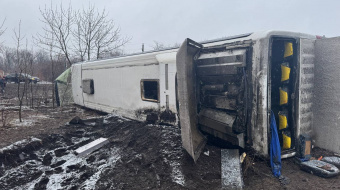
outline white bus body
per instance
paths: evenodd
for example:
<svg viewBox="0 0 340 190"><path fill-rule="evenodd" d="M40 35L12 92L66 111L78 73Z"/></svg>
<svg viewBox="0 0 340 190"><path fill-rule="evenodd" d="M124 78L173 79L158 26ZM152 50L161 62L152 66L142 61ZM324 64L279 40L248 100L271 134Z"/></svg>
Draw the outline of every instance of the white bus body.
<svg viewBox="0 0 340 190"><path fill-rule="evenodd" d="M312 103L314 81L314 51L316 36L301 33L278 31L267 31L247 34L199 43L190 50L190 41L186 40L180 49L172 49L125 56L109 59L90 61L72 65L72 89L75 103L89 108L109 113L113 112L133 119L174 123L180 120L183 146L196 161L205 142L205 138L200 132L212 135L242 147L250 146L261 155L268 156L269 152L270 129L269 122L270 110L274 109L272 88L277 88L271 84L275 77L272 73L277 72L274 68L275 56L282 48L278 46L282 43L289 42L293 44L294 53L292 61L296 66L292 67L292 81L296 84L292 88L289 96L292 100L290 108L292 135L292 146L288 153L295 152L297 139L300 134L312 135L313 116ZM217 111L225 110L226 115L230 114L234 118L239 118L244 125L244 131L233 134L222 132L227 124L223 123L223 130L210 125L206 131L201 125L199 120L204 104L198 100L202 89L206 88L207 84L219 85L212 82L211 76L217 78L223 76L234 76L246 81L238 92L245 93L242 100L237 100L232 111L228 110L225 105L218 107ZM206 65L200 65L197 61L210 58L217 59L224 56L229 59L242 57L242 63L236 67L230 67L240 62ZM221 67L222 71L215 75L206 73L202 68L206 66L211 67ZM228 89L228 80L220 88ZM236 69L234 73L228 73L230 68ZM237 106L242 106L242 110L238 110ZM178 76L176 84L176 72ZM204 84L209 77L208 83Z"/></svg>

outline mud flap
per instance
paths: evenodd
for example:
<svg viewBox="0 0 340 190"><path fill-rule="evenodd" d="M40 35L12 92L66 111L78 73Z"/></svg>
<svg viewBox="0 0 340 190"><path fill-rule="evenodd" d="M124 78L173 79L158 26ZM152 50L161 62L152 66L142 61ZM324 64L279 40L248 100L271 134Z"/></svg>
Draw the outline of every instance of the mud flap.
<svg viewBox="0 0 340 190"><path fill-rule="evenodd" d="M200 132L198 129L197 102L196 99L196 78L194 62L194 57L202 47L202 45L197 43L190 39L186 39L183 43L178 51L176 56L177 78L177 91L179 107L178 111L180 120L182 144L184 148L191 156L196 162L200 154L206 143L206 139Z"/></svg>

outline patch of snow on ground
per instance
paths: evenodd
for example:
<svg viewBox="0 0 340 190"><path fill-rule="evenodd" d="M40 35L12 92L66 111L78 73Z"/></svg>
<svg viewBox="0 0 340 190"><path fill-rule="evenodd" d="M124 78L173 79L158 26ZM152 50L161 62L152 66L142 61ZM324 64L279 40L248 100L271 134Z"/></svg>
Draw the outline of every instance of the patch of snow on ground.
<svg viewBox="0 0 340 190"><path fill-rule="evenodd" d="M22 122L21 123L19 119L15 119L9 122L9 123L11 126L20 127L30 126L34 125L37 121L39 119L45 118L49 118L49 117L45 115L40 115L41 114L37 115L30 115L30 118L22 118Z"/></svg>
<svg viewBox="0 0 340 190"><path fill-rule="evenodd" d="M105 116L104 115L104 120L114 117L118 117L118 118L123 120L126 121L131 121L131 120L120 115L113 113L111 113L109 114Z"/></svg>
<svg viewBox="0 0 340 190"><path fill-rule="evenodd" d="M184 186L185 183L184 176L181 170L181 164L178 162L174 161L170 161L170 166L172 167L172 171L171 176L174 182L183 186Z"/></svg>
<svg viewBox="0 0 340 190"><path fill-rule="evenodd" d="M48 177L49 179L45 189L51 189L55 190L64 189L69 189L72 184L65 184L65 181L70 180L70 183L74 179L79 179L83 173L78 170L74 170L70 169L73 165L86 166L92 170L94 165L99 165L96 169L95 173L90 176L87 180L80 184L81 189L95 189L97 181L100 179L102 172L106 170L115 166L116 162L120 159L119 150L118 148L113 148L109 149L103 149L92 154L94 156L97 158L104 152L106 152L110 156L106 159L97 160L92 163L87 163L86 158L88 157L79 157L72 153L59 157L54 157L51 161L51 165L55 164L61 161L65 161L66 162L57 167L62 167L62 173L55 173L49 176L45 175L45 171L50 171L56 169L49 166L44 166L41 161L33 160L29 160L18 166L8 170L6 170L3 176L0 176L0 182L5 181L11 178L16 179L20 179L26 175L28 165L30 169L42 171L43 173L40 177L25 184L19 187L15 187L14 189L25 189L32 190L36 188L35 185L41 181L44 178ZM6 150L24 146L33 141L37 141L41 142L41 140L36 138L30 138L14 143L11 145L0 150ZM54 150L47 151L39 150L34 152L40 159L48 153L53 153ZM77 140L78 142L86 139L85 137Z"/></svg>
<svg viewBox="0 0 340 190"><path fill-rule="evenodd" d="M103 120L103 124L109 124L111 122L105 119Z"/></svg>
<svg viewBox="0 0 340 190"><path fill-rule="evenodd" d="M25 169L27 166L28 165L32 166L36 166L38 170L45 171L46 166L43 166L41 162L33 160L27 160L29 161L25 161L25 163L19 166L18 166L6 171L4 175L1 178L0 176L0 181L1 181L6 178L13 178L17 179L17 177L25 176L26 174ZM18 190L27 189L29 190L34 189L35 184L42 178L40 177L35 180L24 185L20 187L16 187L13 189Z"/></svg>
<svg viewBox="0 0 340 190"><path fill-rule="evenodd" d="M21 107L19 106L7 106L2 109L6 110L18 109ZM22 106L21 109L24 110L33 110L33 109L27 106Z"/></svg>
<svg viewBox="0 0 340 190"><path fill-rule="evenodd" d="M173 148L171 149L167 148L162 150L161 152L163 155L164 161L170 165L172 170L171 175L172 181L180 185L184 186L185 184L185 180L184 176L182 172L181 163L175 159L179 157L175 156L180 153L181 149L177 149L175 148L176 146L172 141L167 138L169 133L175 133L168 128L164 126L159 125L157 126L161 128L164 130L164 134L162 134L162 139L161 144L170 144ZM169 158L172 156L173 158L169 160L168 161L167 157ZM170 147L168 146L162 146L165 147Z"/></svg>
<svg viewBox="0 0 340 190"><path fill-rule="evenodd" d="M65 189L70 188L62 184L65 180L75 178L73 179L78 179L82 173L78 173L75 171L69 171L67 166L78 165L76 164L84 165L88 165L86 161L86 157L79 157L71 153L60 157L53 157L52 164L56 163L59 161L65 160L65 163L59 166L63 169L63 172L49 176L49 181L46 186L46 189L60 190L61 189ZM110 156L108 160L100 160L91 164L97 164L101 162L105 163L101 165L97 168L95 173L90 177L82 184L80 189L95 189L97 181L99 180L102 173L105 169L114 167L116 162L120 159L119 150L118 148L113 148L110 152ZM37 179L30 182L19 188L20 189L34 189L35 184L39 182L43 177L47 177L44 174ZM19 168L13 168L3 177L8 177L12 173L18 174ZM50 167L43 166L40 162L37 162L36 165L42 165L37 169L44 171ZM24 167L23 165L18 167Z"/></svg>
<svg viewBox="0 0 340 190"><path fill-rule="evenodd" d="M22 119L22 121L21 123L19 119L14 119L16 120L12 120L12 121L8 123L12 126L20 127L31 126L35 123L35 120L33 119Z"/></svg>
<svg viewBox="0 0 340 190"><path fill-rule="evenodd" d="M84 182L82 187L80 188L83 189L88 189L90 190L95 189L97 181L100 179L100 176L104 169L109 168L110 168L114 167L118 159L119 161L120 157L120 156L118 152L120 150L117 148L113 148L113 149L110 154L110 158L108 159L107 163L100 166L98 168L97 172Z"/></svg>
<svg viewBox="0 0 340 190"><path fill-rule="evenodd" d="M32 115L29 117L40 118L45 118L43 119L47 118L51 118L50 117L46 115L42 115L38 114L39 115Z"/></svg>
<svg viewBox="0 0 340 190"><path fill-rule="evenodd" d="M77 178L79 178L79 175L81 175L74 172L67 172L67 166L75 165L82 162L85 164L87 164L86 163L83 158L77 156L72 153L71 153L69 154L68 154L58 158L53 158L52 163L52 164L57 162L59 161L66 160L66 162L60 166L63 170L63 172L58 174L54 174L49 177L49 181L46 187L47 189L51 189L55 190L60 189L65 189L63 188L62 188L61 184L64 180L72 177Z"/></svg>
<svg viewBox="0 0 340 190"><path fill-rule="evenodd" d="M40 178L45 177L45 174L42 175L42 176L36 179L31 182L30 182L25 185L21 187L15 188L19 190L19 189L22 190L20 189L34 190L35 188L36 183L37 183L42 179Z"/></svg>
<svg viewBox="0 0 340 190"><path fill-rule="evenodd" d="M85 125L92 126L96 126L96 123L94 122L85 122Z"/></svg>
<svg viewBox="0 0 340 190"><path fill-rule="evenodd" d="M0 153L3 153L4 151L11 150L18 148L19 148L23 147L32 142L41 142L41 140L37 138L33 137L32 137L28 139L24 139L20 141L18 141L12 144L1 149L0 148Z"/></svg>
<svg viewBox="0 0 340 190"><path fill-rule="evenodd" d="M73 144L77 144L81 143L90 139L89 137L84 137L80 138L76 137L72 137L71 140Z"/></svg>

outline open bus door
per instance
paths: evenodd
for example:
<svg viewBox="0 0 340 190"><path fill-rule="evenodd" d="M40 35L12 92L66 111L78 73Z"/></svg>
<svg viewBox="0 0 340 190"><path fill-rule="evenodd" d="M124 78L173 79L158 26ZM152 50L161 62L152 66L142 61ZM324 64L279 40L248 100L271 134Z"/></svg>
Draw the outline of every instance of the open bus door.
<svg viewBox="0 0 340 190"><path fill-rule="evenodd" d="M192 40L187 38L183 43L179 49L177 53L176 59L177 75L177 100L179 104L179 108L178 112L180 121L181 131L182 144L184 148L191 156L196 162L200 154L206 143L206 139L201 133L198 128L198 122L196 96L196 78L194 62L194 58L197 53L202 49L202 45Z"/></svg>
<svg viewBox="0 0 340 190"><path fill-rule="evenodd" d="M217 138L230 144L244 148L245 144L244 142L247 124L248 94L249 89L246 74L247 50L244 46L240 47L213 46L209 47L204 47L200 44L188 39L186 39L177 53L176 63L177 69L177 99L179 104L178 110L181 128L182 145L192 157L197 160L206 142L206 140L202 133L210 137Z"/></svg>

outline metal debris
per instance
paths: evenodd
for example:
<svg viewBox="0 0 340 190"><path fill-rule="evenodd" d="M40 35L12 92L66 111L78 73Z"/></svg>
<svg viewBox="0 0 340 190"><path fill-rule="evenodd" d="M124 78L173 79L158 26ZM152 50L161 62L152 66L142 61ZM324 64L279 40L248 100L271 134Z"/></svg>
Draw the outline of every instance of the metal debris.
<svg viewBox="0 0 340 190"><path fill-rule="evenodd" d="M222 189L242 189L243 187L243 181L241 173L241 166L240 161L239 150L237 149L221 149L221 175Z"/></svg>

